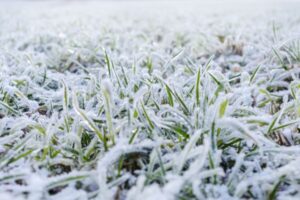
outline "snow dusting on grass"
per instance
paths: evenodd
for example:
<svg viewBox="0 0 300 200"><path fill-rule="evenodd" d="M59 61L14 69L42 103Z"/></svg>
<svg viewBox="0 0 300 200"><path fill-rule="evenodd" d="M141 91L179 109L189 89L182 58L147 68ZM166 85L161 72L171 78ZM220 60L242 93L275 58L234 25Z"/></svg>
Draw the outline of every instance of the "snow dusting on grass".
<svg viewBox="0 0 300 200"><path fill-rule="evenodd" d="M121 200L226 199L300 199L300 174L300 15L299 10L300 4L295 1L258 3L248 2L244 4L231 1L227 3L165 2L78 2L53 2L1 3L0 16L0 200L27 199L33 200L46 199L78 200L85 199Z"/></svg>

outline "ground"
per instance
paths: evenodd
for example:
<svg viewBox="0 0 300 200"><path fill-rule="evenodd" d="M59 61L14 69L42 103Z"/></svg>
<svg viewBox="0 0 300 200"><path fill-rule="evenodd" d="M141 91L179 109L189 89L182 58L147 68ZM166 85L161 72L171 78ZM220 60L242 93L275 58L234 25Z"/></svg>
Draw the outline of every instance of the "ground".
<svg viewBox="0 0 300 200"><path fill-rule="evenodd" d="M181 199L299 199L300 177L300 125L300 11L300 1L219 1L215 0L210 2L182 1L59 1L0 2L0 200L16 199L60 199L64 200L87 199L145 200L158 199L166 200Z"/></svg>

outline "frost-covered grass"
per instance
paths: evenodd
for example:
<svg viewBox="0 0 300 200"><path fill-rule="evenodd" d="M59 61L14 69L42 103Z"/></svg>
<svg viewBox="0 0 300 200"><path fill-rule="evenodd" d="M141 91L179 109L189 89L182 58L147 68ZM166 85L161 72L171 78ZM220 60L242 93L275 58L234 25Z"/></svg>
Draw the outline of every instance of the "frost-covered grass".
<svg viewBox="0 0 300 200"><path fill-rule="evenodd" d="M299 3L255 4L185 3L139 3L134 1L126 3L43 3L1 3L0 16L0 199L69 199L132 199L164 199L300 199L300 126L300 22Z"/></svg>

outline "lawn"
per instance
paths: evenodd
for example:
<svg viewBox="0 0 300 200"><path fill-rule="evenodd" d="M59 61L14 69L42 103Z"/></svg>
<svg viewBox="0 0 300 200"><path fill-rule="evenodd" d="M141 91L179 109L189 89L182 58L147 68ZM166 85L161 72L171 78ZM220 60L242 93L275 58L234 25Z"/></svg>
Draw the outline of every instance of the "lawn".
<svg viewBox="0 0 300 200"><path fill-rule="evenodd" d="M294 0L260 1L214 1L205 2L185 1L52 1L0 2L0 200L44 199L77 200L93 199L108 200L161 200L218 199L222 200L253 199L300 199L300 2Z"/></svg>

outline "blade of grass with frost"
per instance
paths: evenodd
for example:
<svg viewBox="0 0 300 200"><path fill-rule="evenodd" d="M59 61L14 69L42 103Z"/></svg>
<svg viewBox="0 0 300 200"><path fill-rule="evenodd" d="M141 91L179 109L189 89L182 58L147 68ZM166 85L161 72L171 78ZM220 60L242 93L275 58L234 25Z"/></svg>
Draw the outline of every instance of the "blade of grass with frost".
<svg viewBox="0 0 300 200"><path fill-rule="evenodd" d="M153 176L153 173L155 169L155 165L157 165L157 158L158 160L157 156L158 156L155 150L156 149L153 149L150 154L149 157L149 163L147 169L147 173L151 176ZM160 170L159 168L158 170Z"/></svg>
<svg viewBox="0 0 300 200"><path fill-rule="evenodd" d="M87 74L91 73L86 69L86 67L81 64L81 63L74 59L72 59L70 60L74 63Z"/></svg>
<svg viewBox="0 0 300 200"><path fill-rule="evenodd" d="M183 48L176 53L174 54L176 55L172 56L172 58L168 60L165 64L163 68L165 69L174 61L179 57L181 56L179 55L182 55L185 49Z"/></svg>
<svg viewBox="0 0 300 200"><path fill-rule="evenodd" d="M216 166L215 167L214 161L212 157L212 153L210 150L208 153L209 165L209 167L213 170L214 170ZM217 177L215 173L213 176L213 184L216 185L217 183Z"/></svg>
<svg viewBox="0 0 300 200"><path fill-rule="evenodd" d="M1 176L0 177L0 183L2 182L14 180L15 181L19 179L19 180L25 177L26 176L25 172L24 174L20 173L22 174L12 174Z"/></svg>
<svg viewBox="0 0 300 200"><path fill-rule="evenodd" d="M211 148L214 154L214 151L215 153L217 147L216 142L215 126L215 121L213 121L211 127L210 135L211 143Z"/></svg>
<svg viewBox="0 0 300 200"><path fill-rule="evenodd" d="M218 86L223 88L224 87L222 83L220 83L222 82L218 80L212 73L208 72L208 73Z"/></svg>
<svg viewBox="0 0 300 200"><path fill-rule="evenodd" d="M118 178L114 180L108 184L108 188L111 189L109 188L114 188L118 187L122 185L127 181L131 179L129 178L132 177L128 174L124 174L123 176L121 175L116 177Z"/></svg>
<svg viewBox="0 0 300 200"><path fill-rule="evenodd" d="M188 57L184 58L186 59L187 64L185 64L185 66L188 70L190 74L195 74L196 73L193 69L193 68L197 68L198 66L191 60L192 59Z"/></svg>
<svg viewBox="0 0 300 200"><path fill-rule="evenodd" d="M194 72L191 68L190 66L186 65L185 66L185 72L191 75L195 74L194 73Z"/></svg>
<svg viewBox="0 0 300 200"><path fill-rule="evenodd" d="M237 175L240 169L240 168L242 165L243 164L245 155L242 153L237 156L236 161L228 178L227 185L227 186L232 193L234 192L234 183L233 183L236 178L237 180L237 178L236 174Z"/></svg>
<svg viewBox="0 0 300 200"><path fill-rule="evenodd" d="M26 136L26 137L22 139L11 149L12 151L12 153L4 156L2 157L0 157L0 169L8 164L12 163L32 153L32 151L27 154L26 152L25 154L21 152L23 148L30 139L31 138L30 136Z"/></svg>
<svg viewBox="0 0 300 200"><path fill-rule="evenodd" d="M267 106L265 105L273 100L273 99L270 93L265 89L259 89L259 91L262 95L263 94L268 98L266 100L259 103L258 107L262 107Z"/></svg>
<svg viewBox="0 0 300 200"><path fill-rule="evenodd" d="M147 57L146 62L146 66L148 69L148 73L151 74L153 70L153 62L151 57Z"/></svg>
<svg viewBox="0 0 300 200"><path fill-rule="evenodd" d="M273 20L272 26L272 30L273 34L274 42L277 42L278 40L277 32L278 28L277 28L275 23Z"/></svg>
<svg viewBox="0 0 300 200"><path fill-rule="evenodd" d="M18 89L14 89L17 91L15 91L15 95L21 99L22 101L26 102L26 103L30 108L30 104L27 97Z"/></svg>
<svg viewBox="0 0 300 200"><path fill-rule="evenodd" d="M0 100L0 105L1 105L11 112L17 115L20 115L20 113L16 110L7 104L1 101Z"/></svg>
<svg viewBox="0 0 300 200"><path fill-rule="evenodd" d="M272 49L274 53L280 62L281 65L284 70L288 70L286 64L285 66L284 62L279 54L279 53L273 46Z"/></svg>
<svg viewBox="0 0 300 200"><path fill-rule="evenodd" d="M124 78L124 82L126 84L124 84L126 88L128 85L128 78L124 69L123 65L121 65L121 70Z"/></svg>
<svg viewBox="0 0 300 200"><path fill-rule="evenodd" d="M45 136L46 134L46 130L42 125L38 124L34 124L29 127L31 127L35 129L41 134Z"/></svg>
<svg viewBox="0 0 300 200"><path fill-rule="evenodd" d="M139 128L137 128L133 130L132 133L132 134L129 140L129 144L132 144L138 132Z"/></svg>
<svg viewBox="0 0 300 200"><path fill-rule="evenodd" d="M196 91L195 89L196 95L196 105L199 106L200 104L200 77L201 73L200 72L200 68L199 68L197 73L196 82L196 88L195 86Z"/></svg>
<svg viewBox="0 0 300 200"><path fill-rule="evenodd" d="M97 139L98 141L97 137L94 137L87 147L85 151L84 156L86 160L87 161L91 161L87 158L90 158L92 153L95 153L95 147L97 143Z"/></svg>
<svg viewBox="0 0 300 200"><path fill-rule="evenodd" d="M133 74L136 75L136 59L134 59L134 60L131 67L132 69Z"/></svg>
<svg viewBox="0 0 300 200"><path fill-rule="evenodd" d="M112 65L111 69L115 76L117 80L117 82L120 88L122 88L122 85L119 77L115 70L114 64L115 63L111 61L111 67Z"/></svg>
<svg viewBox="0 0 300 200"><path fill-rule="evenodd" d="M192 97L193 95L192 94L195 88L195 85L192 85L188 91L187 90L186 96L188 97ZM183 85L182 87L189 86L189 84L185 84L187 85ZM195 99L195 101L196 101L196 100Z"/></svg>
<svg viewBox="0 0 300 200"><path fill-rule="evenodd" d="M156 152L158 157L159 163L163 177L164 176L166 175L166 170L165 170L161 155L160 152L162 151L158 151L156 148Z"/></svg>
<svg viewBox="0 0 300 200"><path fill-rule="evenodd" d="M240 72L239 74L235 75L232 76L232 77L228 79L228 83L237 81L241 76Z"/></svg>
<svg viewBox="0 0 300 200"><path fill-rule="evenodd" d="M108 55L106 50L104 48L103 50L105 54L105 63L106 63L109 75L111 78L111 63Z"/></svg>
<svg viewBox="0 0 300 200"><path fill-rule="evenodd" d="M213 105L217 99L219 95L220 92L224 90L224 85L217 79L216 78L216 77L212 75L213 80L217 83L218 86L215 91L213 96L211 98L209 102L208 103L209 105ZM211 75L210 72L209 74Z"/></svg>
<svg viewBox="0 0 300 200"><path fill-rule="evenodd" d="M63 98L63 108L67 114L68 110L69 100L68 88L64 80L62 80L63 90L64 91L63 95L64 93Z"/></svg>
<svg viewBox="0 0 300 200"><path fill-rule="evenodd" d="M291 89L290 87L291 92L291 96L295 99L297 100L297 97L295 92L293 87L292 89L292 86L290 84Z"/></svg>
<svg viewBox="0 0 300 200"><path fill-rule="evenodd" d="M172 125L168 123L162 123L158 125L160 128L170 131L172 133L174 133L178 135L177 139L181 142L183 141L182 138L186 139L185 140L190 137L189 136L186 132L184 132L180 127L176 127L176 125Z"/></svg>
<svg viewBox="0 0 300 200"><path fill-rule="evenodd" d="M208 60L207 60L205 65L204 66L204 71L205 73L210 69L212 60L213 60L214 56L213 54L212 56L210 56Z"/></svg>
<svg viewBox="0 0 300 200"><path fill-rule="evenodd" d="M44 161L46 158L48 154L49 150L49 148L48 147L44 147L41 149L42 153L43 154L35 156L35 160L40 161Z"/></svg>
<svg viewBox="0 0 300 200"><path fill-rule="evenodd" d="M160 116L161 115L168 113L180 118L181 119L185 122L188 127L192 129L193 126L191 122L190 121L189 116L187 116L181 112L177 109L169 106L164 106L166 105L162 106L161 107L161 108L159 112L160 112ZM176 119L174 122L176 123Z"/></svg>
<svg viewBox="0 0 300 200"><path fill-rule="evenodd" d="M182 107L185 113L186 114L190 114L190 112L187 106L182 98L183 97L179 97L181 96L174 90L174 94L179 103Z"/></svg>
<svg viewBox="0 0 300 200"><path fill-rule="evenodd" d="M165 82L165 86L168 97L169 104L173 107L174 105L173 97L172 94L173 92L167 84Z"/></svg>
<svg viewBox="0 0 300 200"><path fill-rule="evenodd" d="M244 135L249 138L253 140L256 144L260 144L254 135L245 127L237 120L233 118L222 118L218 120L218 124L223 125L221 126L225 128L229 127L233 128L237 130Z"/></svg>
<svg viewBox="0 0 300 200"><path fill-rule="evenodd" d="M107 147L106 140L101 132L93 122L92 120L88 118L88 117L84 112L84 111L79 108L77 97L76 93L74 91L72 98L72 102L74 109L76 112L84 121L92 131L94 131L100 140L101 141L105 144L104 145L105 150L107 150Z"/></svg>
<svg viewBox="0 0 300 200"><path fill-rule="evenodd" d="M62 80L64 94L63 97L63 108L65 113L64 120L65 125L66 129L66 131L69 133L70 132L69 119L68 120L69 116L68 114L69 98L69 91L67 86L64 80Z"/></svg>
<svg viewBox="0 0 300 200"><path fill-rule="evenodd" d="M88 173L78 173L78 175L77 176L74 172L73 174L62 175L57 177L54 177L50 179L48 184L46 185L46 189L49 190L54 188L57 187L66 185L72 182L81 180L85 179L90 176Z"/></svg>
<svg viewBox="0 0 300 200"><path fill-rule="evenodd" d="M260 126L260 127L269 125L269 121L265 120L263 120L259 118L257 119L253 118L251 119L246 119L246 122L250 124L256 124Z"/></svg>
<svg viewBox="0 0 300 200"><path fill-rule="evenodd" d="M298 100L298 95L297 95L300 88L300 83L298 82L292 82L289 86L291 93L292 97L296 100Z"/></svg>
<svg viewBox="0 0 300 200"><path fill-rule="evenodd" d="M219 113L219 117L222 118L224 116L226 109L228 105L228 99L226 99L220 104Z"/></svg>
<svg viewBox="0 0 300 200"><path fill-rule="evenodd" d="M124 159L124 155L121 155L119 159L118 164L117 177L120 177L121 175L121 173L123 165Z"/></svg>
<svg viewBox="0 0 300 200"><path fill-rule="evenodd" d="M174 93L170 87L161 77L155 76L155 79L156 77L159 81L165 88L167 94L169 105L172 105L170 106L174 107L174 98L173 100Z"/></svg>
<svg viewBox="0 0 300 200"><path fill-rule="evenodd" d="M42 87L44 85L47 79L47 69L45 68L44 70L43 79L41 83Z"/></svg>
<svg viewBox="0 0 300 200"><path fill-rule="evenodd" d="M146 119L151 130L155 129L154 128L154 125L147 112L142 102L140 103L143 111L143 113Z"/></svg>
<svg viewBox="0 0 300 200"><path fill-rule="evenodd" d="M279 181L275 184L271 192L270 192L268 196L268 200L274 200L278 199L275 197L278 195L276 195L279 189L279 188L285 177L286 176L281 176L283 177L280 177Z"/></svg>
<svg viewBox="0 0 300 200"><path fill-rule="evenodd" d="M257 67L254 71L250 78L249 84L253 84L252 83L256 76L261 67L261 65L257 66Z"/></svg>
<svg viewBox="0 0 300 200"><path fill-rule="evenodd" d="M187 144L185 145L184 149L180 152L179 156L176 157L174 161L175 161L174 164L176 168L175 169L177 173L180 173L182 170L186 161L186 159L189 153L192 149L200 137L201 135L201 131L197 131L191 138Z"/></svg>
<svg viewBox="0 0 300 200"><path fill-rule="evenodd" d="M175 125L165 125L168 129L176 133L180 136L184 138L184 139L188 139L189 137L189 136L184 130L179 127Z"/></svg>
<svg viewBox="0 0 300 200"><path fill-rule="evenodd" d="M272 131L274 131L285 128L292 125L296 124L300 122L299 120L294 120L294 121L283 124L280 125L272 128Z"/></svg>
<svg viewBox="0 0 300 200"><path fill-rule="evenodd" d="M29 155L33 152L33 149L29 149L31 150L28 150L16 156L15 156L9 160L7 164L9 165L10 164L17 161L18 160L22 158L24 158Z"/></svg>
<svg viewBox="0 0 300 200"><path fill-rule="evenodd" d="M279 121L280 121L281 117L282 116L285 109L281 109L279 113L276 115L275 115L268 128L267 133L267 134L271 134L269 133L273 132L274 125L275 127Z"/></svg>
<svg viewBox="0 0 300 200"><path fill-rule="evenodd" d="M171 56L173 57L169 60L172 61L173 61L177 59L184 53L185 49L183 48L181 48L177 53L176 52L174 56Z"/></svg>
<svg viewBox="0 0 300 200"><path fill-rule="evenodd" d="M111 139L112 139L112 143L115 144L115 134L113 128L113 120L112 116L111 101L111 97L112 93L111 90L111 86L109 82L103 82L103 87L102 92L104 97L105 107L106 122L107 124L109 134Z"/></svg>
<svg viewBox="0 0 300 200"><path fill-rule="evenodd" d="M300 60L300 41L299 39L295 41L293 41L289 46L288 44L284 46L285 52L288 54L292 61L299 62Z"/></svg>

